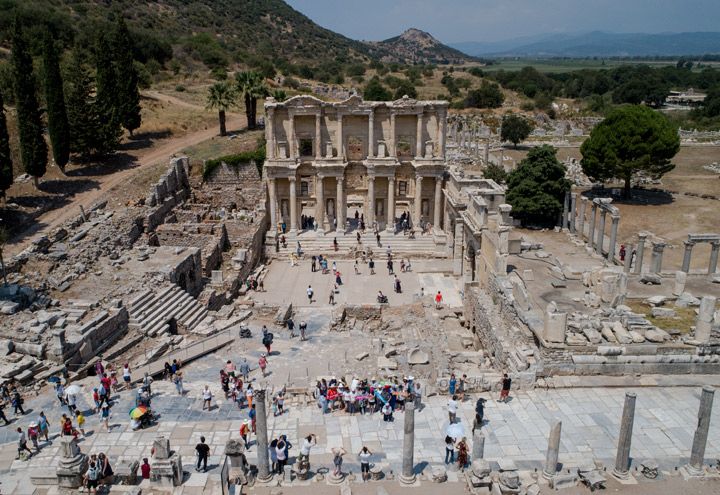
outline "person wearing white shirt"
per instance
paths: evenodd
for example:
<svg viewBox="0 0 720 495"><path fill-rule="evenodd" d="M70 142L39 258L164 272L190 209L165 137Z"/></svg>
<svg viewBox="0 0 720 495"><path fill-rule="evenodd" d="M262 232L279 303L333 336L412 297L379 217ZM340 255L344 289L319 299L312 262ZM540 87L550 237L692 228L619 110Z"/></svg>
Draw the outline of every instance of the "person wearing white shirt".
<svg viewBox="0 0 720 495"><path fill-rule="evenodd" d="M448 400L448 406L447 404L450 425L451 424L455 423L456 420L458 403L457 402L457 396L454 394L450 400Z"/></svg>

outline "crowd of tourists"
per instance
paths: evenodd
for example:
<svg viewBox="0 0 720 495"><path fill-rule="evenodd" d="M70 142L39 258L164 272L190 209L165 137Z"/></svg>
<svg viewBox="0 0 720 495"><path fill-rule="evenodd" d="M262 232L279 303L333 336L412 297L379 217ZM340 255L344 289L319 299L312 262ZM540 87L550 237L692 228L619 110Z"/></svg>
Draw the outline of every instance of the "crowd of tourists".
<svg viewBox="0 0 720 495"><path fill-rule="evenodd" d="M421 408L422 386L411 375L400 380L396 378L386 380L353 378L348 380L341 378L322 379L317 381L314 393L317 405L323 414L342 412L349 414L373 414L377 412L382 412L383 420L388 422L394 420L393 413L399 410L404 410L406 403L413 402L416 408Z"/></svg>

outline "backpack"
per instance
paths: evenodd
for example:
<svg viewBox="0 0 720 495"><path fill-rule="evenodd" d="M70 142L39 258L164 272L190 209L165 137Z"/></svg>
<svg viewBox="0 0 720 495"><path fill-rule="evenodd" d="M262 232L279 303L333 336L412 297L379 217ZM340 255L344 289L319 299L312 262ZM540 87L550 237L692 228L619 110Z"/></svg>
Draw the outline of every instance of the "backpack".
<svg viewBox="0 0 720 495"><path fill-rule="evenodd" d="M448 444L454 443L454 441L448 434L445 439L445 443Z"/></svg>

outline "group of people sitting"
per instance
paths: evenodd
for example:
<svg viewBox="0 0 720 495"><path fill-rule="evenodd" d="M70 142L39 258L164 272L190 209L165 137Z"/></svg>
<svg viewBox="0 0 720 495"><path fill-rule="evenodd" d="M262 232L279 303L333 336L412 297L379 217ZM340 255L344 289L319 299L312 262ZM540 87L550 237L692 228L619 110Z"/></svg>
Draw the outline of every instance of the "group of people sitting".
<svg viewBox="0 0 720 495"><path fill-rule="evenodd" d="M317 381L314 393L318 406L324 413L336 411L344 411L350 414L357 412L364 414L371 414L380 411L385 421L393 421L393 411L398 410L403 410L406 404L412 401L416 408L421 406L422 387L411 375L400 380L396 378L379 382L376 378L361 380L357 378L350 380L331 378L327 380L323 378Z"/></svg>

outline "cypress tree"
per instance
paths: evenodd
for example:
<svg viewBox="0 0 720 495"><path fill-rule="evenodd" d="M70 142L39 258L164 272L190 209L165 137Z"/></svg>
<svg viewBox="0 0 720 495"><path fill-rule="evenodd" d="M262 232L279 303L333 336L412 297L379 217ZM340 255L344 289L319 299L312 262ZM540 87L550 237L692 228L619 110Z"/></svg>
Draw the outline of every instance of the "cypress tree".
<svg viewBox="0 0 720 495"><path fill-rule="evenodd" d="M70 140L70 149L73 153L77 153L86 156L92 153L96 149L99 120L96 111L95 101L93 95L93 83L90 73L83 64L83 57L77 46L73 51L72 61L67 74L66 98Z"/></svg>
<svg viewBox="0 0 720 495"><path fill-rule="evenodd" d="M96 150L101 153L110 153L117 149L122 132L122 126L117 78L117 74L113 63L110 45L106 36L101 35L97 44L95 57L96 61L96 100L95 104L99 121Z"/></svg>
<svg viewBox="0 0 720 495"><path fill-rule="evenodd" d="M0 197L5 197L5 191L9 188L13 181L13 173L12 160L10 151L9 138L6 119L4 111L4 104L2 95L0 92Z"/></svg>
<svg viewBox="0 0 720 495"><path fill-rule="evenodd" d="M45 95L47 110L48 130L55 162L60 169L64 171L65 167L69 160L69 138L68 119L65 104L62 78L59 64L58 55L54 40L50 34L46 33L44 41L44 48L43 55L44 61Z"/></svg>
<svg viewBox="0 0 720 495"><path fill-rule="evenodd" d="M23 36L22 27L16 18L14 26L12 49L12 60L20 145L21 156L25 172L32 176L37 187L39 178L45 174L47 165L47 145L44 139L40 111L37 98L32 58L28 52Z"/></svg>
<svg viewBox="0 0 720 495"><path fill-rule="evenodd" d="M141 125L140 98L138 87L138 75L134 65L134 59L132 49L133 43L124 20L120 16L113 41L114 57L117 73L118 97L118 106L123 127L129 131L130 135Z"/></svg>

